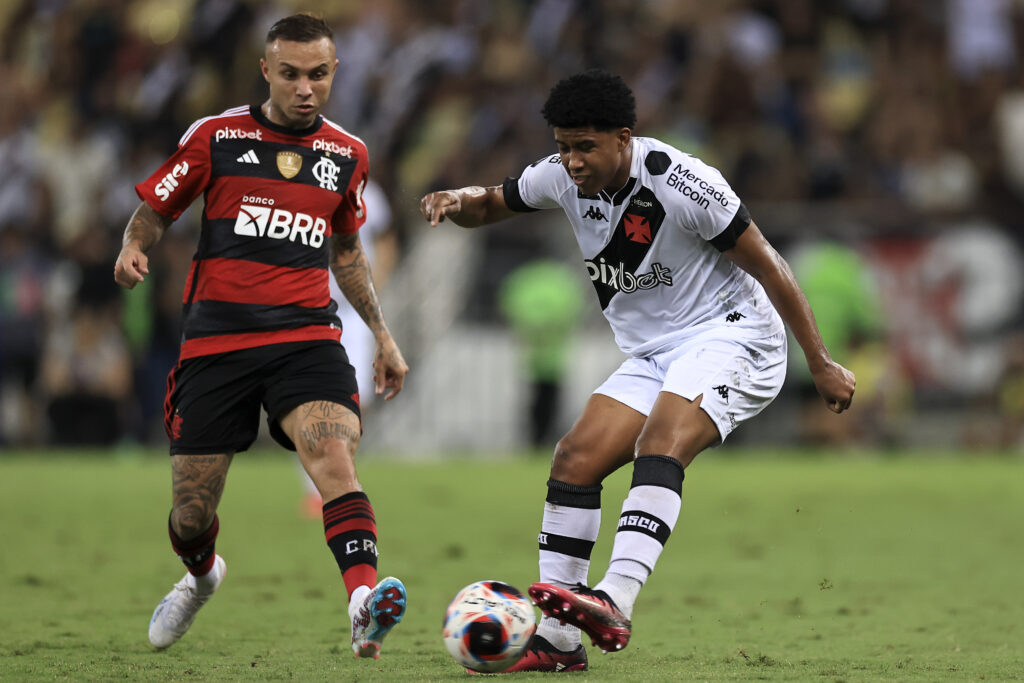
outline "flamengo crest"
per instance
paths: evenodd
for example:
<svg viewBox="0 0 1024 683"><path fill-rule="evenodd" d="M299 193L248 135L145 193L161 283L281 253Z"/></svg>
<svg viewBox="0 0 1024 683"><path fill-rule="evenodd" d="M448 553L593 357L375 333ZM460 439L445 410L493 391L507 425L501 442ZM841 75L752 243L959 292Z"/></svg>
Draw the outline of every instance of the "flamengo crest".
<svg viewBox="0 0 1024 683"><path fill-rule="evenodd" d="M337 191L337 184L340 168L335 162L325 156L320 158L318 162L313 166L312 172L316 180L318 181L321 188Z"/></svg>

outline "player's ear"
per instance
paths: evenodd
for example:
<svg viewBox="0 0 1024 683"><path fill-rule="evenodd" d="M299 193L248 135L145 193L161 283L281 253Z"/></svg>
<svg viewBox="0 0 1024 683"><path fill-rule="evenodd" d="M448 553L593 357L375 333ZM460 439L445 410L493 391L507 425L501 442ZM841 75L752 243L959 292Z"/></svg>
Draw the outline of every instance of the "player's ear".
<svg viewBox="0 0 1024 683"><path fill-rule="evenodd" d="M265 80L269 83L269 69L265 58L260 58L260 64L261 72Z"/></svg>
<svg viewBox="0 0 1024 683"><path fill-rule="evenodd" d="M619 152L627 148L630 142L631 138L631 130L626 127L622 127L618 133L617 138Z"/></svg>

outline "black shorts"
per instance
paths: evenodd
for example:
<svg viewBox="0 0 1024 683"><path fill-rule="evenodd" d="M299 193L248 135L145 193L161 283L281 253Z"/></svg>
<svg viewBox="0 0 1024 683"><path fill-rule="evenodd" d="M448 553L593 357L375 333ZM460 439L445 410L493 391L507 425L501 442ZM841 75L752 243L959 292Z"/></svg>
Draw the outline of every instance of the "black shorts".
<svg viewBox="0 0 1024 683"><path fill-rule="evenodd" d="M289 411L308 401L331 401L347 407L360 417L358 390L354 370L342 345L336 342L313 341L278 344L192 358L180 362L169 374L164 413L171 454L204 454L237 453L245 450L257 439L261 404L267 413L267 422L271 436L286 449L295 450L295 445L280 427L280 421Z"/></svg>

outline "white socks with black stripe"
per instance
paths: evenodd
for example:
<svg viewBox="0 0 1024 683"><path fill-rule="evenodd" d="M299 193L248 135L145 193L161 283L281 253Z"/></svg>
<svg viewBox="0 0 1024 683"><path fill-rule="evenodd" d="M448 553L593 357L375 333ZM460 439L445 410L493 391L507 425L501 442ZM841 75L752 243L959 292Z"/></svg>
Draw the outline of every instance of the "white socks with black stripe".
<svg viewBox="0 0 1024 683"><path fill-rule="evenodd" d="M633 607L640 590L652 571L677 521L681 507L681 489L684 473L681 463L673 458L659 455L642 455L635 460L631 488L623 504L608 570L605 576L594 588L606 592L627 619L631 617Z"/></svg>
<svg viewBox="0 0 1024 683"><path fill-rule="evenodd" d="M576 486L550 478L542 522L542 529L538 537L540 581L565 588L572 588L578 583L587 584L591 552L599 533L601 517L600 502L601 486ZM555 619L543 616L537 632L559 650L574 650L581 642L580 630L570 625L562 625Z"/></svg>

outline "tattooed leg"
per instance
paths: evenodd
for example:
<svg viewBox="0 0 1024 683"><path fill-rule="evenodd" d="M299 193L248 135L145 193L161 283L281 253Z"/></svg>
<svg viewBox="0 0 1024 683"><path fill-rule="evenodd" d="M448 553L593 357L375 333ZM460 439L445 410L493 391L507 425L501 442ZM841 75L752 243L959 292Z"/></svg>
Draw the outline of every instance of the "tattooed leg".
<svg viewBox="0 0 1024 683"><path fill-rule="evenodd" d="M173 506L171 516L171 523L176 534L184 540L194 538L209 528L212 523L223 492L226 477L233 454L219 454L215 455L172 455Z"/></svg>
<svg viewBox="0 0 1024 683"><path fill-rule="evenodd" d="M354 458L360 440L360 423L357 415L342 405L327 401L315 401L300 405L281 420L282 428L294 442L301 462L320 492L324 500L330 500L350 492L361 490L355 471Z"/></svg>

